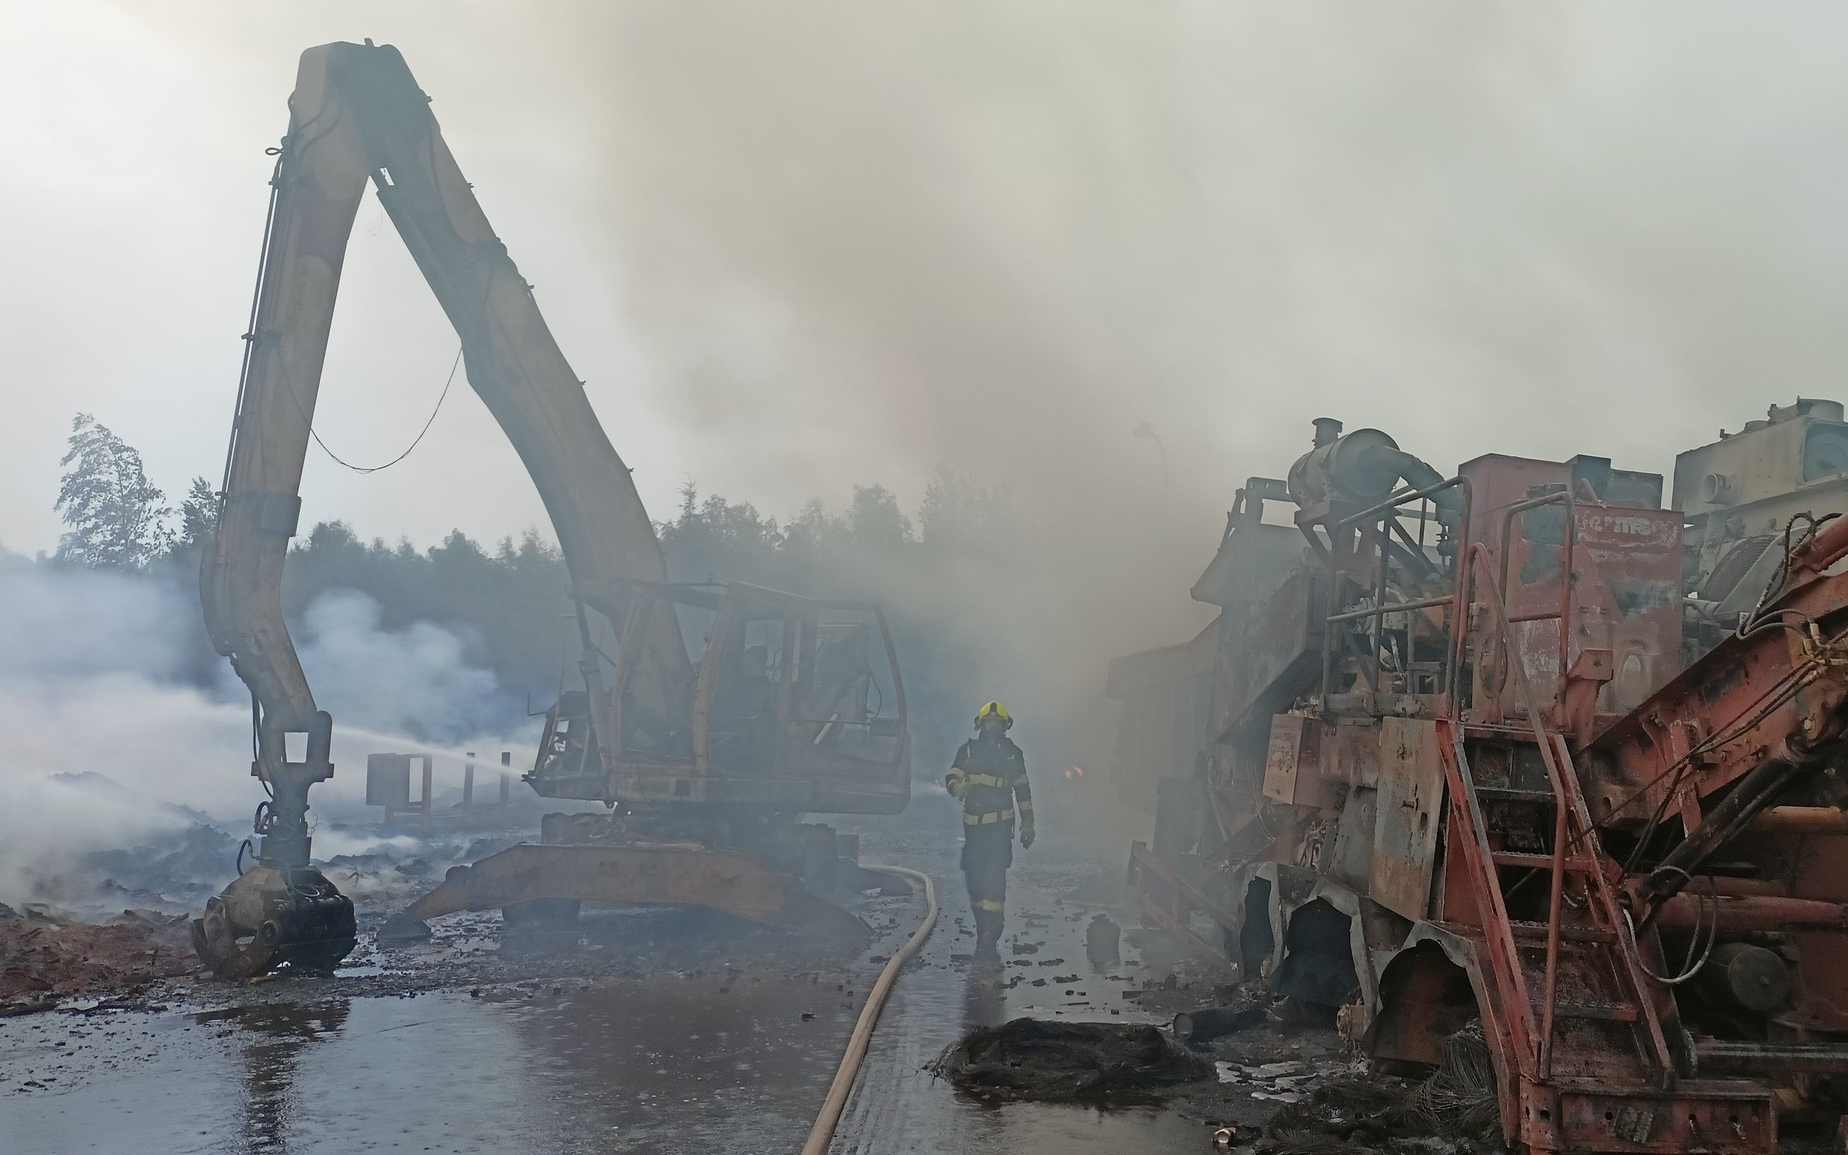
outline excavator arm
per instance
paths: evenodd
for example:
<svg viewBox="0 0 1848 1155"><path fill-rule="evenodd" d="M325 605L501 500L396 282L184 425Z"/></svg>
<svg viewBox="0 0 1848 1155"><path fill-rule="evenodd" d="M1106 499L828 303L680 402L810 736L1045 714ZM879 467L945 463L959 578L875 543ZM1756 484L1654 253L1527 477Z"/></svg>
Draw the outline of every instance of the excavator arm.
<svg viewBox="0 0 1848 1155"><path fill-rule="evenodd" d="M518 452L552 519L579 603L605 616L632 650L621 696L637 716L686 717L695 677L672 613L649 613L638 589L666 578L663 555L635 486L535 304L533 293L494 231L439 131L428 102L396 48L365 43L324 44L302 54L286 135L277 153L269 215L214 538L202 561L202 599L210 637L251 690L256 733L252 770L272 796L258 817L258 866L215 901L198 933L207 960L242 958L228 969L263 969L277 961L304 916L285 899L295 892L343 899L308 867L307 788L331 776L331 717L316 704L282 614L281 580L290 538L297 529L300 484L348 240L363 193L370 182L460 338L467 377ZM586 679L597 686L596 647L587 644ZM231 892L256 875L254 903ZM351 949L351 903L339 923ZM262 950L263 924L283 947Z"/></svg>

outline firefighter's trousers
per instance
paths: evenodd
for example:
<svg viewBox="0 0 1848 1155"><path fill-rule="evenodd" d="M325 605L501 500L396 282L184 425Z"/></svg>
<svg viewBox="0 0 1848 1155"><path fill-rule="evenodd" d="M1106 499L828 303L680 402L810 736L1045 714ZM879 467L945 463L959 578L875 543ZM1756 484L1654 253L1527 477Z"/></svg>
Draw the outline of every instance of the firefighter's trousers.
<svg viewBox="0 0 1848 1155"><path fill-rule="evenodd" d="M1003 928L1007 873L1011 865L1014 828L1012 821L989 825L966 827L961 862L968 888L976 927L978 953L989 954L996 951Z"/></svg>

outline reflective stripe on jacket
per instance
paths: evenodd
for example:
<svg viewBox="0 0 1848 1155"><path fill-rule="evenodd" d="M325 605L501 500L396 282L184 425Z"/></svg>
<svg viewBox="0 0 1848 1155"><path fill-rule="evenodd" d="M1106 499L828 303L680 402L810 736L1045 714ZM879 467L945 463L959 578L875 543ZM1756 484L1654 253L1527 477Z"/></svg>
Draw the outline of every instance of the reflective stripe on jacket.
<svg viewBox="0 0 1848 1155"><path fill-rule="evenodd" d="M1032 803L1022 750L1005 736L975 738L965 742L957 752L950 771L951 790L962 802L965 827L1011 821L1018 815L1023 824L1032 824Z"/></svg>

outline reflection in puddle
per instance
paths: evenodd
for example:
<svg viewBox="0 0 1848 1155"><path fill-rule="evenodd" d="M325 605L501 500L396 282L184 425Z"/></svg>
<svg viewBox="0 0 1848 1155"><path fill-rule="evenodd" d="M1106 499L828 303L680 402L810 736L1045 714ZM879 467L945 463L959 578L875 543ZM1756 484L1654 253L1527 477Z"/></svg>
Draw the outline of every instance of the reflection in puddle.
<svg viewBox="0 0 1848 1155"><path fill-rule="evenodd" d="M237 1036L243 1077L242 1116L243 1150L253 1153L286 1151L290 1122L300 1114L297 1069L304 1050L324 1038L339 1033L348 1019L348 1005L342 1001L316 1005L261 1005L205 1012L192 1016L199 1025L228 1022L241 1028Z"/></svg>

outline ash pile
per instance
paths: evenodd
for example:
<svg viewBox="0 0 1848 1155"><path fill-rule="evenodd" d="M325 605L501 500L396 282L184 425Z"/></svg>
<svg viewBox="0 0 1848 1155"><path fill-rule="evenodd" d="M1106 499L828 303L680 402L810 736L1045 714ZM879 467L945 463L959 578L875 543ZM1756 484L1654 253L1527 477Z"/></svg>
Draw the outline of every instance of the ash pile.
<svg viewBox="0 0 1848 1155"><path fill-rule="evenodd" d="M197 968L185 915L146 910L127 910L105 923L85 923L64 916L38 903L19 910L0 904L0 1017L50 1009L68 997L102 993L125 995L158 979L189 975Z"/></svg>
<svg viewBox="0 0 1848 1155"><path fill-rule="evenodd" d="M1421 1080L1358 1071L1322 1077L1282 1074L1271 1084L1306 1098L1282 1106L1258 1129L1233 1127L1221 1146L1258 1155L1317 1155L1344 1152L1360 1155L1418 1152L1429 1154L1501 1151L1499 1117L1488 1050L1478 1030L1467 1030L1447 1039L1442 1049L1443 1059L1437 1070Z"/></svg>
<svg viewBox="0 0 1848 1155"><path fill-rule="evenodd" d="M1001 1026L977 1029L949 1047L929 1068L967 1094L994 1101L1025 1099L1046 1102L1076 1102L1097 1105L1149 1104L1163 1101L1166 1090L1213 1077L1211 1063L1175 1044L1163 1031L1150 1025L1044 1021L1020 1017Z"/></svg>
<svg viewBox="0 0 1848 1155"><path fill-rule="evenodd" d="M188 807L146 801L103 774L50 775L60 791L88 801L119 821L98 823L98 830L115 830L115 840L91 830L88 846L79 838L52 844L0 845L0 1017L55 1007L66 1001L104 995L129 998L157 981L191 976L199 970L188 922L233 873L249 866L249 842ZM427 838L382 835L375 827L351 827L336 821L322 824L315 837L316 864L363 907L382 914L430 890L452 864L474 860L519 841L518 834L443 833Z"/></svg>
<svg viewBox="0 0 1848 1155"><path fill-rule="evenodd" d="M1083 1104L1092 1107L1161 1106L1201 1124L1215 1149L1258 1155L1319 1155L1329 1153L1444 1155L1501 1150L1493 1071L1486 1043L1473 1025L1446 1039L1438 1068L1402 1076L1373 1068L1339 1027L1336 1013L1275 996L1258 984L1231 986L1182 982L1171 975L1124 995L1152 1014L1174 1013L1169 1025L1016 1019L1001 1026L974 1030L950 1047L928 1068L962 1093L991 1104L1018 1101Z"/></svg>
<svg viewBox="0 0 1848 1155"><path fill-rule="evenodd" d="M1171 1030L1178 1043L1214 1062L1215 1082L1211 1088L1191 1090L1178 1105L1181 1112L1213 1128L1217 1148L1259 1155L1300 1155L1476 1152L1501 1151L1493 1069L1486 1043L1474 1023L1445 1040L1437 1069L1406 1075L1384 1072L1364 1059L1340 1014L1276 996L1257 985L1216 990L1221 1003L1176 1013Z"/></svg>

